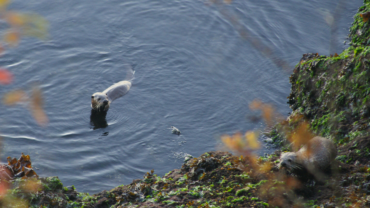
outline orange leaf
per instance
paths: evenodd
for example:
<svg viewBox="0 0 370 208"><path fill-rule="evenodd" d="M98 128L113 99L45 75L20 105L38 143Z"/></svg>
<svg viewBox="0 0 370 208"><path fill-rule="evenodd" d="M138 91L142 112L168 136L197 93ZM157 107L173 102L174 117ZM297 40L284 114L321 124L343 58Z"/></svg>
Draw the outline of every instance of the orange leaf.
<svg viewBox="0 0 370 208"><path fill-rule="evenodd" d="M18 162L16 158L7 157L8 164L11 168L15 169L16 166Z"/></svg>
<svg viewBox="0 0 370 208"><path fill-rule="evenodd" d="M40 126L46 126L48 123L48 118L46 114L43 110L43 109L39 107L36 107L32 109L32 114L36 121Z"/></svg>
<svg viewBox="0 0 370 208"><path fill-rule="evenodd" d="M37 107L42 108L43 106L43 101L42 94L41 90L37 87L34 87L32 93L31 101L32 107Z"/></svg>
<svg viewBox="0 0 370 208"><path fill-rule="evenodd" d="M14 31L8 31L5 35L4 37L4 41L10 45L11 46L17 46L19 41L19 36L18 32Z"/></svg>
<svg viewBox="0 0 370 208"><path fill-rule="evenodd" d="M261 171L259 172L265 173L269 172L273 166L272 166L270 162L267 162L261 165L259 170Z"/></svg>
<svg viewBox="0 0 370 208"><path fill-rule="evenodd" d="M304 122L300 124L299 124L295 130L290 136L288 139L289 141L293 143L293 146L295 150L297 150L303 145L307 144L314 136L314 134L312 134L309 128L310 128L308 123Z"/></svg>
<svg viewBox="0 0 370 208"><path fill-rule="evenodd" d="M6 18L8 22L11 26L18 26L18 27L23 25L25 24L25 20L23 16L23 15L20 14L15 12L9 12L6 14Z"/></svg>
<svg viewBox="0 0 370 208"><path fill-rule="evenodd" d="M247 157L247 158L251 164L253 168L256 168L257 170L258 164L258 157L254 155L252 155L252 154Z"/></svg>
<svg viewBox="0 0 370 208"><path fill-rule="evenodd" d="M275 111L272 105L263 103L259 100L255 100L249 105L250 109L255 110L261 110L262 112L262 116L267 125L271 126L273 121L274 111Z"/></svg>
<svg viewBox="0 0 370 208"><path fill-rule="evenodd" d="M4 51L4 48L0 43L0 54L1 56Z"/></svg>
<svg viewBox="0 0 370 208"><path fill-rule="evenodd" d="M16 91L8 92L8 93L4 95L3 99L3 103L6 105L14 105L18 103L26 100L26 93L22 90L14 90Z"/></svg>
<svg viewBox="0 0 370 208"><path fill-rule="evenodd" d="M264 104L260 101L258 100L253 100L251 104L249 105L250 109L254 110L258 110L262 108L260 107Z"/></svg>
<svg viewBox="0 0 370 208"><path fill-rule="evenodd" d="M0 184L0 196L4 196L9 188L9 184L2 181Z"/></svg>
<svg viewBox="0 0 370 208"><path fill-rule="evenodd" d="M266 124L271 125L272 125L273 120L274 108L273 109L272 105L264 104L262 110L262 116L264 119L266 123Z"/></svg>
<svg viewBox="0 0 370 208"><path fill-rule="evenodd" d="M48 122L48 118L46 114L43 109L43 100L41 91L39 88L35 87L33 90L31 100L31 111L33 116L39 125L44 126L46 126Z"/></svg>
<svg viewBox="0 0 370 208"><path fill-rule="evenodd" d="M13 78L13 76L8 70L4 69L0 69L0 84L5 85L10 84L12 82Z"/></svg>
<svg viewBox="0 0 370 208"><path fill-rule="evenodd" d="M301 186L301 183L299 181L292 177L289 177L285 182L287 187L289 190L297 188Z"/></svg>

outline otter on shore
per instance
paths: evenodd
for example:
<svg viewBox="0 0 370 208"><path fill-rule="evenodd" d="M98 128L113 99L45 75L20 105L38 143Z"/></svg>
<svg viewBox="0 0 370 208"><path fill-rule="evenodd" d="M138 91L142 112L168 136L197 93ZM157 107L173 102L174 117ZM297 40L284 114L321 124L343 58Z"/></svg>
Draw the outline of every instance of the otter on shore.
<svg viewBox="0 0 370 208"><path fill-rule="evenodd" d="M92 110L94 110L100 112L107 112L109 109L111 103L116 99L123 96L124 95L130 90L131 84L134 77L134 71L130 67L127 73L126 80L121 81L112 85L102 92L98 92L94 93L91 97L91 104Z"/></svg>
<svg viewBox="0 0 370 208"><path fill-rule="evenodd" d="M335 158L337 154L337 149L335 144L330 140L319 136L313 138L297 152L289 152L281 154L280 158L279 169L284 169L301 179L308 179L313 177L317 180L321 181L324 175L331 172L331 168L334 162Z"/></svg>

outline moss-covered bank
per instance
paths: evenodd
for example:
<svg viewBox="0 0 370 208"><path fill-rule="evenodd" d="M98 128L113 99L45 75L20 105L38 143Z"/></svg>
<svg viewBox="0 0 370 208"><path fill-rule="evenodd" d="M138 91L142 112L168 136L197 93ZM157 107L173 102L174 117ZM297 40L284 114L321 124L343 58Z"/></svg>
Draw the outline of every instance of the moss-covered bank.
<svg viewBox="0 0 370 208"><path fill-rule="evenodd" d="M267 181L262 177L258 176L254 171L244 172L245 168L250 163L242 156L238 157L226 152L209 152L202 155L198 158L190 158L183 164L182 168L171 171L162 177L158 176L152 171L147 173L144 178L135 180L130 185L121 185L109 191L105 191L91 196L86 193L79 193L72 187L64 187L57 177L43 178L40 180L35 180L35 184L41 184L36 192L31 192L23 186L27 181L19 179L15 181L17 187L8 192L7 200L2 201L1 207L23 207L25 203L33 207L145 207L267 207L270 205L259 197L260 188Z"/></svg>
<svg viewBox="0 0 370 208"><path fill-rule="evenodd" d="M317 54L304 54L300 62L296 66L290 78L292 89L288 102L293 111L288 120L277 125L271 133L274 140L282 143L286 142L286 134L294 132L298 122L289 120L296 115L300 115L301 121L306 121L315 134L328 137L337 143L339 152L337 158L338 168L330 178L323 183L319 183L313 186L295 181L278 172L276 168L280 152L254 161L247 156L234 156L225 152L208 152L197 158L189 158L180 169L176 169L161 177L156 175L152 172L147 173L143 179L134 180L131 184L119 186L111 190L92 195L77 192L74 187L64 187L57 177L45 178L37 180L33 178L32 186L37 188L30 188L27 180L16 180L0 202L1 207L318 207L370 207L370 45L370 25L368 21L364 22L360 14L370 12L370 0L365 0L364 4L354 18L354 22L350 30L350 47L338 55L324 56Z"/></svg>

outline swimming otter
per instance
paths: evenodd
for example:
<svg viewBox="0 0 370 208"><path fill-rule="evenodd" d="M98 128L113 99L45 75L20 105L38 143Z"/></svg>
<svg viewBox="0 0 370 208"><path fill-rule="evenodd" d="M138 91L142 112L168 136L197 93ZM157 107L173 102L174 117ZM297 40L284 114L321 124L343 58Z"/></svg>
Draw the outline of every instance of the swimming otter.
<svg viewBox="0 0 370 208"><path fill-rule="evenodd" d="M106 120L106 117L107 111L98 111L91 109L90 120L90 125L92 126L93 130L99 129L100 128L104 128L108 126L108 124Z"/></svg>
<svg viewBox="0 0 370 208"><path fill-rule="evenodd" d="M285 168L288 172L295 175L300 179L304 180L309 179L315 179L321 182L326 173L331 173L331 168L334 162L335 158L337 154L337 149L335 144L331 140L318 136L313 138L297 152L291 152L283 153L280 157L279 169Z"/></svg>
<svg viewBox="0 0 370 208"><path fill-rule="evenodd" d="M107 112L109 109L111 103L116 99L123 96L124 95L128 92L131 86L132 81L134 77L134 71L130 67L127 73L126 80L121 81L112 85L102 92L98 92L94 93L91 97L91 104L92 110L93 110L100 112Z"/></svg>

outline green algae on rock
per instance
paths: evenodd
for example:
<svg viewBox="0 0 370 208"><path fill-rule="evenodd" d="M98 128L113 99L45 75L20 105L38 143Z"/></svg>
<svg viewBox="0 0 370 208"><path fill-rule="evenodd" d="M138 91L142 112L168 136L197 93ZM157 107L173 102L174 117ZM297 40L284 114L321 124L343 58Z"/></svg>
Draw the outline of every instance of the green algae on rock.
<svg viewBox="0 0 370 208"><path fill-rule="evenodd" d="M370 1L368 0L364 0L364 5L359 8L358 12L354 17L354 21L350 29L350 33L349 36L351 39L351 44L354 46L365 46L370 45L370 25L369 21L364 21L364 18L360 15L370 11Z"/></svg>
<svg viewBox="0 0 370 208"><path fill-rule="evenodd" d="M344 51L337 57L330 57L320 56L313 54L305 54L301 60L301 64L296 67L290 78L292 88L288 103L293 111L300 113L310 122L314 133L324 136L334 138L342 143L347 142L358 136L365 136L369 135L369 131L370 101L369 97L370 93L370 53L368 53L370 47L366 46L358 50L358 48L350 47Z"/></svg>

